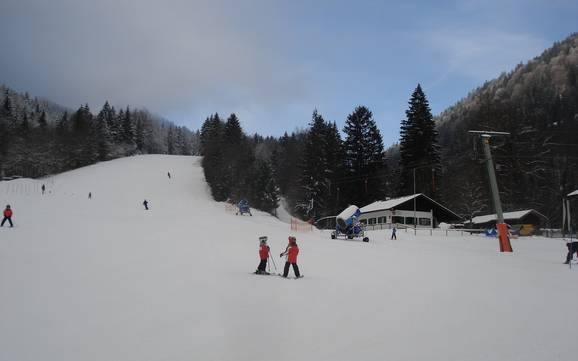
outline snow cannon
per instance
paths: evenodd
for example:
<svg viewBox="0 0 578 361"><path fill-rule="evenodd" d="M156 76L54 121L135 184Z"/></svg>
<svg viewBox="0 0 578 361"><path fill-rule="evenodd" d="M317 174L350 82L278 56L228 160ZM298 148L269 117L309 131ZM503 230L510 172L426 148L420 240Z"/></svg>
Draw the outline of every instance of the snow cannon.
<svg viewBox="0 0 578 361"><path fill-rule="evenodd" d="M335 231L331 233L331 238L335 239L342 236L348 239L358 238L362 238L363 242L368 242L369 238L364 236L364 230L362 225L358 220L361 214L360 210L356 205L351 205L344 210L338 215L336 217L336 227Z"/></svg>
<svg viewBox="0 0 578 361"><path fill-rule="evenodd" d="M344 231L348 228L352 226L361 214L360 210L356 205L352 205L348 207L338 215L336 217L336 221L337 227Z"/></svg>
<svg viewBox="0 0 578 361"><path fill-rule="evenodd" d="M237 204L238 210L235 215L239 215L248 214L251 216L252 216L250 209L250 207L248 202L246 199L243 199Z"/></svg>

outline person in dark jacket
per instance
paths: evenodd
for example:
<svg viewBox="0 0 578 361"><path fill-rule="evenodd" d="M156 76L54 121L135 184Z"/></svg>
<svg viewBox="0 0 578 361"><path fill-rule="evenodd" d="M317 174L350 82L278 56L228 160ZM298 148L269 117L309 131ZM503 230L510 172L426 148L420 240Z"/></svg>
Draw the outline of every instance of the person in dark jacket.
<svg viewBox="0 0 578 361"><path fill-rule="evenodd" d="M11 219L13 214L13 212L10 205L7 205L3 213L4 218L3 219L0 225L0 227L4 226L4 224L7 220L10 225L10 227L13 227L13 224Z"/></svg>
<svg viewBox="0 0 578 361"><path fill-rule="evenodd" d="M145 210L149 210L148 205L148 201L146 199L143 201L143 205L145 208Z"/></svg>
<svg viewBox="0 0 578 361"><path fill-rule="evenodd" d="M296 242L296 238L292 236L288 236L289 244L284 252L280 254L280 257L286 256L287 257L284 269L283 277L287 278L290 266L292 266L296 279L301 277L297 263L297 257L299 253L299 249Z"/></svg>
<svg viewBox="0 0 578 361"><path fill-rule="evenodd" d="M267 238L268 237L264 236L259 238L260 239L260 243L259 252L260 262L257 269L255 273L258 274L268 274L270 273L266 272L267 261L269 256L270 248L267 244Z"/></svg>
<svg viewBox="0 0 578 361"><path fill-rule="evenodd" d="M564 262L564 264L568 264L572 261L573 257L573 253L577 253L578 256L578 241L567 241L567 243L566 245L568 249L567 257L566 258L566 262Z"/></svg>

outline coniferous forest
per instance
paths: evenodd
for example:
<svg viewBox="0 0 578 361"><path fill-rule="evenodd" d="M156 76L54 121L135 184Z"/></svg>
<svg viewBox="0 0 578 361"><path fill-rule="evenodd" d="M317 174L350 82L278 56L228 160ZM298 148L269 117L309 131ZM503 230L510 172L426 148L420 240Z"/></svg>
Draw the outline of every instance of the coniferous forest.
<svg viewBox="0 0 578 361"><path fill-rule="evenodd" d="M111 159L139 154L157 153L190 155L199 153L198 132L192 132L185 127L179 127L144 110L126 108L117 110L107 102L98 112L93 113L87 104L73 111L44 100L32 98L27 94L19 94L4 86L0 86L0 178L11 177L40 177L65 171Z"/></svg>

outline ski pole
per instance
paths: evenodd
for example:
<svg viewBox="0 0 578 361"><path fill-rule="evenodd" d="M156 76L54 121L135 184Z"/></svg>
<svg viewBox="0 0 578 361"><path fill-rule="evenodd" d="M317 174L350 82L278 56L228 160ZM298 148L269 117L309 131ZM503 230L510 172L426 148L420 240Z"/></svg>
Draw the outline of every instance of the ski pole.
<svg viewBox="0 0 578 361"><path fill-rule="evenodd" d="M275 272L278 272L275 262L273 256L272 258L269 251L269 258L273 263L275 270Z"/></svg>

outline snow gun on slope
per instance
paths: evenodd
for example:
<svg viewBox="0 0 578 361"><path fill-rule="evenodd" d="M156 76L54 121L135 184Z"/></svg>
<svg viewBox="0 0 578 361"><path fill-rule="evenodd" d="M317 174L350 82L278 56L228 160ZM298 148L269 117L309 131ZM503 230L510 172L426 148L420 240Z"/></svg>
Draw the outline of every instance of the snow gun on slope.
<svg viewBox="0 0 578 361"><path fill-rule="evenodd" d="M248 215L252 216L250 209L250 207L248 202L246 199L242 199L238 204L238 210L236 214L237 215L250 214Z"/></svg>
<svg viewBox="0 0 578 361"><path fill-rule="evenodd" d="M365 237L363 225L358 220L361 213L360 209L356 205L351 205L343 211L338 215L336 217L336 227L335 231L331 233L331 238L335 239L339 237L343 237L349 239L358 238L362 238L363 242L368 242L370 238Z"/></svg>

